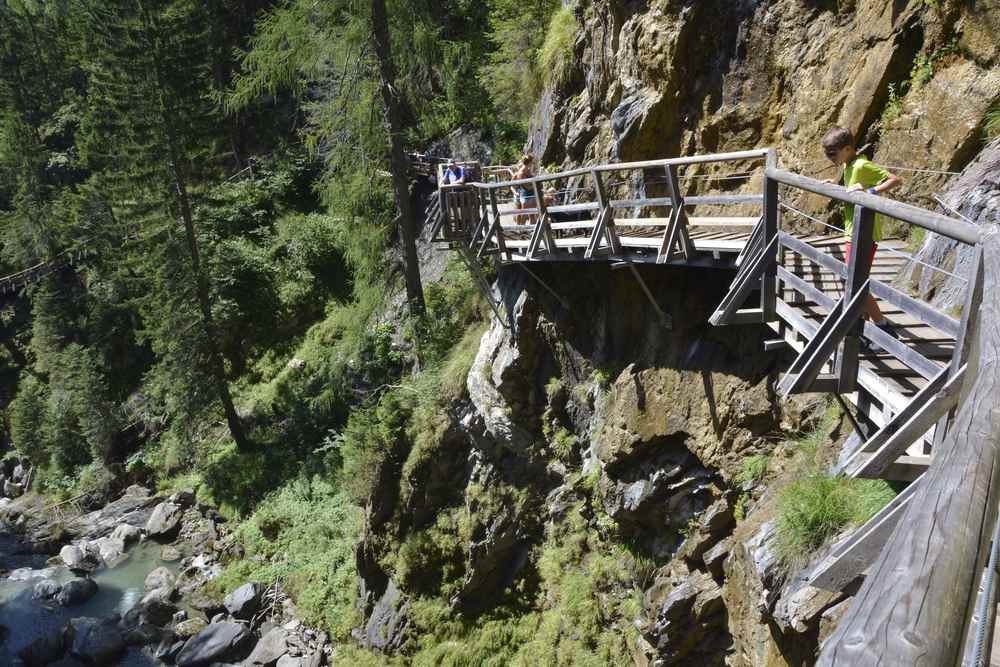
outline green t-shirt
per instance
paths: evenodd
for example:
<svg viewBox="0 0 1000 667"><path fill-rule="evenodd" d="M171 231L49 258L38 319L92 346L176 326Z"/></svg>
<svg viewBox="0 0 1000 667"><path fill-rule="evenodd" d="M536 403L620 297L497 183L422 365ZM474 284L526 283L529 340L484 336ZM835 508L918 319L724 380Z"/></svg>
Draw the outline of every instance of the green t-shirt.
<svg viewBox="0 0 1000 667"><path fill-rule="evenodd" d="M890 177L889 173L881 167L873 163L863 156L858 156L845 166L843 177L843 186L848 187L855 184L861 184L865 190L879 184ZM854 204L842 204L842 211L845 234L849 238L853 235ZM876 215L873 232L873 240L877 242L882 239L882 215Z"/></svg>

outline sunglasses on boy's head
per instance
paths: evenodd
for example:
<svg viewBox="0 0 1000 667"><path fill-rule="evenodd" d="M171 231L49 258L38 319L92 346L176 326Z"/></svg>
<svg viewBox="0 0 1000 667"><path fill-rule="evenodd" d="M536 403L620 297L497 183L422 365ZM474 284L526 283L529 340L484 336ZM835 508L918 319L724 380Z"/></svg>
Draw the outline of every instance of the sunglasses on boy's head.
<svg viewBox="0 0 1000 667"><path fill-rule="evenodd" d="M838 148L827 148L823 150L827 158L832 158L836 156L840 149Z"/></svg>

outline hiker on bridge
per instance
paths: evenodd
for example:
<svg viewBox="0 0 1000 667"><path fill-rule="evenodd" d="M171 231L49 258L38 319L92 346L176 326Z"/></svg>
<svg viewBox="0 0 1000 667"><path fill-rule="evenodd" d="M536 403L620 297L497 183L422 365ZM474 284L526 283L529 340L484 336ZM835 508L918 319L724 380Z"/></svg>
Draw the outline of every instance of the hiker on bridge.
<svg viewBox="0 0 1000 667"><path fill-rule="evenodd" d="M870 194L883 194L901 185L901 179L856 152L854 136L845 128L835 126L827 132L821 142L826 157L838 166L843 166L842 184L850 191L865 191ZM864 315L888 334L898 338L898 334L889 321L885 319L874 297L870 295L864 307ZM845 234L847 240L845 244L845 261L850 263L852 254L852 238L854 218L854 206L850 204L842 204L842 211ZM857 249L862 253L861 258L868 262L870 268L878 246L878 241L882 240L882 216L876 214L873 231L873 243L869 249Z"/></svg>
<svg viewBox="0 0 1000 667"><path fill-rule="evenodd" d="M449 158L447 162L446 167L441 180L441 185L457 185L466 183L466 174L464 168L456 163L454 159Z"/></svg>
<svg viewBox="0 0 1000 667"><path fill-rule="evenodd" d="M517 209L532 208L535 204L535 196L533 190L524 184L510 187L514 197L514 204ZM511 172L511 176L513 180L528 179L534 177L533 160L533 156L529 154L524 154L516 169ZM536 216L516 216L515 221L517 224L534 223Z"/></svg>

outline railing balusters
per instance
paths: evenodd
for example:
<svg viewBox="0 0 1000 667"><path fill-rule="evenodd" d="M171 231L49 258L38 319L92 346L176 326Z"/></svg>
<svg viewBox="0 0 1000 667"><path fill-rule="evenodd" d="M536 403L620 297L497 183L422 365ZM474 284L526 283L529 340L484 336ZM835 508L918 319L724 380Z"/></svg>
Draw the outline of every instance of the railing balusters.
<svg viewBox="0 0 1000 667"><path fill-rule="evenodd" d="M871 264L869 255L873 242L875 215L873 211L861 206L855 206L852 235L852 256L847 258L848 270L845 286L845 305L869 279ZM851 393L856 391L859 359L860 339L864 326L861 319L851 328L840 347L836 360L834 373L838 379L840 394Z"/></svg>

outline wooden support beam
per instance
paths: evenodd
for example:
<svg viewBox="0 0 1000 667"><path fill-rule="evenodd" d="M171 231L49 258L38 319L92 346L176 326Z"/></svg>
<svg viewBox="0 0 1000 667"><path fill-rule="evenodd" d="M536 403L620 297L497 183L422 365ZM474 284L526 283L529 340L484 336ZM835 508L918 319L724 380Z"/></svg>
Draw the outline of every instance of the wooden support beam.
<svg viewBox="0 0 1000 667"><path fill-rule="evenodd" d="M809 341L802 353L796 360L779 384L779 391L786 397L793 393L807 391L819 374L823 366L829 359L837 346L851 328L860 318L863 306L869 295L867 281L846 305L832 311L823 322L813 339ZM841 303L847 300L846 294Z"/></svg>
<svg viewBox="0 0 1000 667"><path fill-rule="evenodd" d="M663 264L673 260L676 246L678 241L680 224L680 217L683 212L679 209L674 209L672 213L670 222L665 230L658 250L657 259L657 264Z"/></svg>
<svg viewBox="0 0 1000 667"><path fill-rule="evenodd" d="M856 453L849 463L856 462L855 466L849 468L848 477L879 478L898 457L905 453L906 449L931 428L940 417L948 412L958 401L964 375L964 366L959 373L952 377L935 393L929 394L924 402L913 410L908 409L917 401L912 401L900 414L905 414L906 419L894 419L889 422L899 424L899 430L890 433L878 449L865 458L861 452ZM947 376L947 368L941 372ZM881 431L887 430L884 426Z"/></svg>
<svg viewBox="0 0 1000 667"><path fill-rule="evenodd" d="M592 232L584 255L585 259L590 259L596 254L602 250L601 245L601 241L604 237L604 228L606 224L606 220L609 214L607 209L602 209L599 213Z"/></svg>
<svg viewBox="0 0 1000 667"><path fill-rule="evenodd" d="M763 341L763 348L765 352L768 352L780 350L790 349L789 343L783 339L771 339Z"/></svg>
<svg viewBox="0 0 1000 667"><path fill-rule="evenodd" d="M675 213L675 220L676 228L675 233L680 253L687 261L695 251L688 232L688 222L686 212L684 208L684 199L680 191L677 175L677 169L675 165L667 165L665 168L668 193L671 199ZM672 245L668 250L668 255L674 250Z"/></svg>
<svg viewBox="0 0 1000 667"><path fill-rule="evenodd" d="M764 242L769 244L778 237L780 226L780 217L778 183L772 179L765 178L764 187L764 208L763 215L764 225L763 232ZM768 268L761 281L761 308L764 312L766 321L772 321L776 320L775 309L777 294L776 268L777 262Z"/></svg>
<svg viewBox="0 0 1000 667"><path fill-rule="evenodd" d="M535 182L533 187L538 209L540 213L538 220L541 235L541 239L544 243L547 251L550 255L555 253L556 249L549 218L547 207L544 200L544 194L539 183Z"/></svg>
<svg viewBox="0 0 1000 667"><path fill-rule="evenodd" d="M826 558L817 565L809 575L808 584L814 587L832 591L841 591L865 572L875 560L899 522L920 481L919 479L911 484L867 522L837 543Z"/></svg>
<svg viewBox="0 0 1000 667"><path fill-rule="evenodd" d="M777 249L777 239L773 239L769 245L749 264L741 282L732 288L717 309L710 318L710 323L716 326L722 326L728 324L732 315L745 300L756 285L756 279L764 274L767 268L775 262L775 256Z"/></svg>
<svg viewBox="0 0 1000 667"><path fill-rule="evenodd" d="M756 252L756 248L762 243L763 237L763 215L754 227L744 247L738 255L735 261L735 266L740 267L747 256L753 256Z"/></svg>
<svg viewBox="0 0 1000 667"><path fill-rule="evenodd" d="M964 368L969 356L971 339L976 329L979 325L979 308L982 300L983 288L982 246L977 246L974 250L974 255L971 263L959 331L949 364L949 376L956 374L960 368ZM950 410L939 419L935 433L934 444L939 444L946 435L952 410Z"/></svg>
<svg viewBox="0 0 1000 667"><path fill-rule="evenodd" d="M873 234L875 219L874 212L861 206L855 206L852 234L852 257L848 258L848 268L845 286L845 301L852 298L869 279L871 266L869 252L874 242ZM840 380L839 394L852 393L857 389L857 377L859 364L860 336L864 328L863 320L859 319L847 332L836 359L834 372Z"/></svg>
<svg viewBox="0 0 1000 667"><path fill-rule="evenodd" d="M663 327L668 330L672 330L672 318L664 312L657 302L634 264L628 263L627 265L636 280L656 313Z"/></svg>

